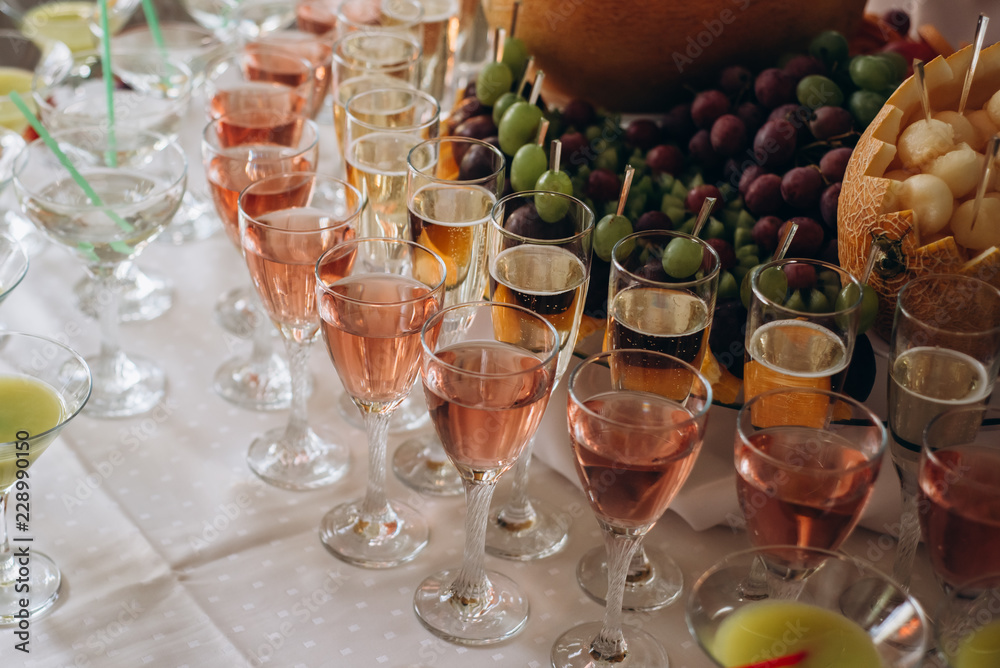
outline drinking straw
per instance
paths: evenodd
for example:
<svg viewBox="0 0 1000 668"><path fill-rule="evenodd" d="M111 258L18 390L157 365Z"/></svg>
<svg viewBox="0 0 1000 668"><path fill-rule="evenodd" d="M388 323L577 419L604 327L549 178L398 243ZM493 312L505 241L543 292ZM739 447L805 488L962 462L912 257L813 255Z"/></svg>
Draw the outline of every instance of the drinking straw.
<svg viewBox="0 0 1000 668"><path fill-rule="evenodd" d="M114 103L114 88L112 74L110 43L110 33L107 4L108 0L98 0L102 36L101 40L102 52L102 67L105 90L108 121L108 135L109 147L106 153L106 160L111 167L117 167Z"/></svg>
<svg viewBox="0 0 1000 668"><path fill-rule="evenodd" d="M29 108L16 90L12 90L9 94L11 100L50 150L58 159L94 206L102 208L105 212L123 231L130 232L134 231L134 227L105 205L103 201L97 193L76 169L51 135L44 127L39 120Z"/></svg>
<svg viewBox="0 0 1000 668"><path fill-rule="evenodd" d="M143 11L155 43L162 56L166 58L167 51L154 5L152 0L142 0Z"/></svg>

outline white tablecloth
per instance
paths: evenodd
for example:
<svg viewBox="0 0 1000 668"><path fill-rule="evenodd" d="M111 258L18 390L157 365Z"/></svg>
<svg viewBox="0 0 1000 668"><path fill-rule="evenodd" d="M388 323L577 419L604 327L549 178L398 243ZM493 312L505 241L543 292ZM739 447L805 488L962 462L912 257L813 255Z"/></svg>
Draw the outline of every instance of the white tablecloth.
<svg viewBox="0 0 1000 668"><path fill-rule="evenodd" d="M363 495L366 474L365 435L344 422L335 407L342 388L320 342L314 347L311 368L316 387L309 403L313 426L351 446L353 472L329 490L298 493L268 487L250 472L243 458L254 435L285 423L285 412L255 413L229 405L211 390L212 374L225 357L248 350L248 342L226 336L213 320L213 305L220 292L249 282L245 266L224 235L218 234L208 240L180 246L154 242L137 261L141 267L175 282L174 307L155 321L122 325L124 348L159 361L168 372L167 400L146 416L121 420L75 419L31 470L31 533L36 549L52 556L65 574L61 599L49 614L30 625L30 655L16 652L13 631L0 628L0 666L44 667L85 666L227 667L232 666L385 666L389 667L548 666L551 642L573 624L601 619L603 611L576 584L575 567L580 555L602 541L595 521L578 486L536 459L531 472L533 494L573 517L570 542L559 555L529 563L487 558L487 566L518 579L530 598L531 611L526 630L508 642L485 648L465 648L442 641L423 628L411 608L414 589L427 574L462 561L464 498L421 498L389 475L389 493L421 509L432 525L430 545L412 563L391 570L367 570L342 563L327 552L318 539L319 518L334 504ZM71 287L84 274L79 262L63 249L50 245L34 256L25 281L0 308L4 327L62 338L85 355L98 350L98 325L77 310ZM671 552L683 570L688 584L724 553L749 547L744 534L721 526L698 532L670 511L646 540ZM668 649L674 668L710 667L685 627L682 602L655 613L627 615L627 621L654 633ZM845 550L889 566L894 541L861 529L850 540ZM195 109L183 139L191 158L190 185L205 187L196 140L201 109ZM921 556L914 588L931 602L938 592ZM731 452L731 434L706 444L706 450L724 458ZM328 169L335 149L330 128L325 127L323 147ZM549 407L560 420L566 406L557 399ZM6 192L0 206L12 205L12 193ZM402 440L394 434L390 449Z"/></svg>

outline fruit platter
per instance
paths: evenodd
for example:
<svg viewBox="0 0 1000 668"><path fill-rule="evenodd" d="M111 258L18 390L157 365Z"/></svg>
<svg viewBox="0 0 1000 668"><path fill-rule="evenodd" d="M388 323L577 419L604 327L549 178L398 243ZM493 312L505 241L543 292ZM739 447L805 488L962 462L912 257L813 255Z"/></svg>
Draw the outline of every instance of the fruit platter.
<svg viewBox="0 0 1000 668"><path fill-rule="evenodd" d="M506 15L495 58L458 97L444 132L484 140L499 147L509 160L507 191L554 190L578 197L595 211L594 254L581 337L603 328L608 312L608 285L613 245L633 232L667 229L691 234L707 197L715 200L711 215L698 233L718 255L721 267L703 370L711 377L719 404L740 403L750 274L772 259L790 227L795 231L784 251L788 257L817 259L845 268L864 283L859 330L887 340L898 290L910 278L929 271L961 271L1000 283L1000 228L985 223L970 231L988 141L1000 125L1000 46L984 49L962 113L957 109L974 46L955 50L930 26L911 32L908 14L896 9L881 16L860 14L840 23L843 31L819 26L793 49L772 50L764 61L739 59L700 67L696 77L661 88L655 111L622 112L584 84L568 92L564 75L549 89L542 58L531 53L538 32L520 28L516 12ZM785 303L807 314L833 311L838 296L816 279L790 279L782 285ZM875 379L874 351L869 337L858 336L843 391L866 400ZM979 197L984 220L1000 216L1000 199L994 178ZM651 271L682 279L677 253L651 259ZM928 89L932 107L924 120L919 90ZM625 95L623 102L645 108L650 102ZM694 275L709 265L693 258ZM539 210L538 225L551 219Z"/></svg>

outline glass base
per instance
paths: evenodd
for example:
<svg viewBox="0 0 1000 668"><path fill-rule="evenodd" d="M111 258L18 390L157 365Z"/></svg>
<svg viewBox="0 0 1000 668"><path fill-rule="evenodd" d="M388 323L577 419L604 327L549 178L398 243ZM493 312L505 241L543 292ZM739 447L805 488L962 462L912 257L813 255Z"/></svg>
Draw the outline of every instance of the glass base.
<svg viewBox="0 0 1000 668"><path fill-rule="evenodd" d="M173 299L173 287L169 280L148 274L133 263L129 263L125 272L120 279L120 289L118 305L119 321L126 322L148 321L158 317L171 308ZM88 275L78 281L74 287L78 307L83 313L92 318L98 318L99 306L102 300L97 283Z"/></svg>
<svg viewBox="0 0 1000 668"><path fill-rule="evenodd" d="M435 496L454 496L464 494L464 487L459 473L447 456L435 433L426 433L420 436L409 439L401 444L394 452L392 463L393 471L399 480L410 488L423 494Z"/></svg>
<svg viewBox="0 0 1000 668"><path fill-rule="evenodd" d="M230 290L224 293L217 299L214 309L214 313L216 321L224 331L240 338L249 339L253 334L254 329L262 318L268 318L259 308L257 299L251 286L242 286Z"/></svg>
<svg viewBox="0 0 1000 668"><path fill-rule="evenodd" d="M642 573L631 574L626 580L622 609L629 611L654 611L665 607L675 602L683 592L683 573L674 560L663 550L639 548L644 550L650 567ZM584 592L600 604L605 604L608 585L607 556L605 547L600 546L588 551L578 562L576 573L578 582Z"/></svg>
<svg viewBox="0 0 1000 668"><path fill-rule="evenodd" d="M93 371L93 387L91 395L82 412L93 418L117 418L141 415L153 409L164 397L166 388L166 378L162 369L154 363L141 357L126 357L122 355L113 360L99 355L86 358L87 363Z"/></svg>
<svg viewBox="0 0 1000 668"><path fill-rule="evenodd" d="M245 409L257 411L271 411L288 409L291 401L291 380L286 360L273 351L266 360L258 362L248 357L233 357L223 363L216 371L213 385L215 392L231 403Z"/></svg>
<svg viewBox="0 0 1000 668"><path fill-rule="evenodd" d="M506 576L494 571L488 571L487 576L492 584L490 600L484 605L470 606L462 603L452 592L451 586L459 573L458 569L441 571L426 578L418 587L414 596L414 608L419 620L431 632L449 642L466 645L488 645L506 640L520 633L525 627L529 612L528 600L516 582Z"/></svg>
<svg viewBox="0 0 1000 668"><path fill-rule="evenodd" d="M328 486L340 480L348 470L350 457L348 449L338 444L326 442L311 430L307 431L307 443L304 448L297 444L293 447L286 434L286 429L282 427L268 431L251 443L247 456L248 465L253 472L266 482L274 486L294 491L304 491Z"/></svg>
<svg viewBox="0 0 1000 668"><path fill-rule="evenodd" d="M209 238L221 229L221 223L216 215L213 203L209 200L192 192L187 190L184 195L179 209L158 238L158 241L176 245L199 241Z"/></svg>
<svg viewBox="0 0 1000 668"><path fill-rule="evenodd" d="M625 657L612 661L601 660L592 656L590 652L592 643L602 629L601 622L589 622L572 628L557 639L552 648L550 656L552 668L609 668L613 666L619 668L668 668L669 660L666 651L658 640L648 633L632 626L622 625L627 647Z"/></svg>
<svg viewBox="0 0 1000 668"><path fill-rule="evenodd" d="M344 561L362 567L379 569L393 567L411 560L426 546L429 538L429 528L423 516L415 509L399 501L388 501L396 517L392 524L378 524L362 519L362 501L343 503L333 508L322 518L320 526L320 540L332 554Z"/></svg>
<svg viewBox="0 0 1000 668"><path fill-rule="evenodd" d="M30 579L28 583L30 597L27 609L28 619L34 620L43 615L59 598L61 582L61 574L55 563L45 554L30 550ZM15 591L15 586L11 585L0 586L0 627L7 627L16 625L24 618L15 616L21 614L20 600L25 598L25 593Z"/></svg>
<svg viewBox="0 0 1000 668"><path fill-rule="evenodd" d="M422 389L414 388L392 414L389 426L389 433L394 434L410 432L423 427L429 423L430 416L423 398ZM352 426L361 431L365 431L365 426L357 406L347 392L342 392L338 398L337 407L342 419Z"/></svg>
<svg viewBox="0 0 1000 668"><path fill-rule="evenodd" d="M560 551L567 544L570 521L568 514L560 513L532 498L530 502L534 510L534 516L526 522L515 524L500 520L500 514L505 506L498 507L490 514L486 535L486 552L494 556L512 560L524 561L544 558Z"/></svg>
<svg viewBox="0 0 1000 668"><path fill-rule="evenodd" d="M31 257L40 252L48 243L47 237L28 219L17 211L16 207L6 211L0 218L0 232L4 233L17 240L27 254Z"/></svg>

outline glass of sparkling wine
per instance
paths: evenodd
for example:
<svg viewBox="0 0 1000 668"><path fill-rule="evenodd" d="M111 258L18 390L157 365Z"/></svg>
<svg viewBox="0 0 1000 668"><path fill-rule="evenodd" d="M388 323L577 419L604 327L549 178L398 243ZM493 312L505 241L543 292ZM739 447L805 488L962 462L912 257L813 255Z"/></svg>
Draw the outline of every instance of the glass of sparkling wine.
<svg viewBox="0 0 1000 668"><path fill-rule="evenodd" d="M880 419L861 403L847 396L811 388L778 388L758 395L746 402L738 412L734 454L737 494L750 541L754 546L787 545L835 550L841 545L856 525L871 495L887 443L887 432ZM786 412L785 406L796 406L795 412Z"/></svg>
<svg viewBox="0 0 1000 668"><path fill-rule="evenodd" d="M986 404L1000 369L1000 290L976 278L957 275L930 274L909 281L899 292L888 356L888 419L892 437L890 451L901 485L903 505L893 576L904 585L908 584L920 535L917 507L919 461L924 430L933 417L949 409Z"/></svg>
<svg viewBox="0 0 1000 668"><path fill-rule="evenodd" d="M311 108L315 85L315 68L310 61L285 49L267 45L259 45L251 49L240 46L233 46L208 64L206 69L205 96L208 117L213 119L236 111L256 108L264 111L307 114Z"/></svg>
<svg viewBox="0 0 1000 668"><path fill-rule="evenodd" d="M205 173L216 211L231 242L242 255L238 213L238 193L255 180L277 174L315 171L318 158L318 132L314 122L299 114L262 109L247 100L248 108L218 118L206 124L202 139L202 155ZM224 362L215 373L214 386L216 392L234 404L256 410L267 410L287 407L292 396L286 362L271 349L273 329L254 290L248 285L225 293L217 304L216 315L229 331L241 331L252 338L252 350L249 357L238 355ZM245 319L240 317L241 302L249 313ZM235 321L233 325L225 326L230 317Z"/></svg>
<svg viewBox="0 0 1000 668"><path fill-rule="evenodd" d="M106 298L100 300L99 320L102 342L99 354L87 358L93 373L93 391L86 410L92 417L126 417L142 414L153 408L164 396L166 381L163 370L153 361L123 352L119 342L118 298L120 293L119 270L121 263L135 258L167 225L178 208L186 187L187 157L176 141L158 134L118 126L113 136L89 128L53 133L52 140L59 148L55 153L42 138L31 142L17 160L13 185L26 215L53 241L73 251L98 284Z"/></svg>
<svg viewBox="0 0 1000 668"><path fill-rule="evenodd" d="M717 293L720 262L715 250L702 239L678 232L654 230L635 233L613 246L608 295L608 315L605 338L605 349L638 348L671 354L700 369L705 355ZM628 568L623 604L625 610L657 610L672 603L682 594L684 578L681 569L666 551L640 543ZM577 565L577 579L584 591L600 602L604 602L607 588L607 562L604 547L595 547L583 555ZM676 249L667 256L687 261L688 267L675 267L676 259L669 259L671 275L664 268L664 256L667 248L676 238L685 249L684 257L674 256Z"/></svg>
<svg viewBox="0 0 1000 668"><path fill-rule="evenodd" d="M461 568L438 571L423 580L413 595L416 615L428 630L453 643L484 645L508 639L523 630L528 618L528 600L516 582L504 575L485 569L485 529L489 503L499 476L512 466L540 424L554 383L559 351L559 335L550 321L519 306L479 301L448 307L427 321L421 336L423 348L422 375L425 397L437 432L450 459L462 476L468 504L464 558Z"/></svg>
<svg viewBox="0 0 1000 668"><path fill-rule="evenodd" d="M954 588L937 613L937 657L944 668L989 668L1000 665L1000 573L994 572L963 583Z"/></svg>
<svg viewBox="0 0 1000 668"><path fill-rule="evenodd" d="M702 446L712 397L711 386L696 368L675 357L657 352L635 349L621 349L595 354L570 371L568 383L568 423L578 476L604 534L608 561L608 590L604 623L593 622L575 626L556 639L551 651L552 665L560 668L591 667L616 665L648 668L668 666L668 656L659 641L643 630L622 624L622 602L628 565L641 539L656 523L689 476Z"/></svg>
<svg viewBox="0 0 1000 668"><path fill-rule="evenodd" d="M321 519L320 539L335 556L347 562L370 568L389 568L413 559L426 546L430 527L417 510L397 500L389 500L385 489L387 432L390 416L410 391L420 367L420 332L425 323L441 308L446 275L443 259L418 244L401 239L367 238L350 241L325 252L316 264L317 292L324 339L338 376L361 412L368 436L369 456L368 486L363 499L337 505Z"/></svg>
<svg viewBox="0 0 1000 668"><path fill-rule="evenodd" d="M268 483L287 489L304 490L326 486L340 479L347 470L350 452L342 445L323 439L309 427L306 406L310 346L319 333L320 319L316 302L315 263L325 251L353 238L366 202L358 191L343 181L311 172L291 172L262 178L245 187L239 197L239 223L244 257L259 298L285 343L291 380L291 412L286 426L268 432L254 440L249 449L247 459L250 468Z"/></svg>
<svg viewBox="0 0 1000 668"><path fill-rule="evenodd" d="M532 310L551 322L560 335L560 353L555 380L557 384L567 368L575 347L589 283L595 215L587 205L574 197L552 192L522 191L500 199L491 212L487 241L490 299L495 302L516 304ZM490 512L486 541L488 553L518 561L541 558L559 551L568 540L569 517L529 496L528 483L532 446L530 441L514 468L513 486L509 498Z"/></svg>
<svg viewBox="0 0 1000 668"><path fill-rule="evenodd" d="M995 575L996 584L1000 585L1000 517L995 510L1000 507L1000 409L977 406L967 406L949 410L933 418L925 429L918 478L919 483L918 502L922 532L933 570L947 592L961 587L964 583L988 573ZM1000 658L1000 644L996 648ZM995 612L1000 618L1000 607Z"/></svg>
<svg viewBox="0 0 1000 668"><path fill-rule="evenodd" d="M337 23L336 11L339 0L300 0L296 5L296 26L299 30L335 40L336 35L335 31Z"/></svg>
<svg viewBox="0 0 1000 668"><path fill-rule="evenodd" d="M780 666L891 666L895 668L915 668L922 666L933 635L932 626L919 602L890 578L863 560L834 551L790 546L768 546L730 554L701 574L694 585L686 606L686 619L690 633L713 664L722 668ZM747 587L765 570L770 576L767 587L748 597ZM811 573L804 581L799 576L804 570Z"/></svg>
<svg viewBox="0 0 1000 668"><path fill-rule="evenodd" d="M14 332L0 332L0 626L18 624L21 610L27 608L28 620L37 617L58 599L62 576L55 563L47 556L34 550L33 543L17 543L30 546L30 570L28 588L19 579L18 567L7 533L6 514L8 495L29 489L30 466L86 404L91 393L92 381L89 366L76 352L53 340L34 335ZM26 607L23 602L26 597L30 600Z"/></svg>
<svg viewBox="0 0 1000 668"><path fill-rule="evenodd" d="M448 272L444 301L447 306L481 299L486 291L486 233L490 213L504 185L505 157L495 146L466 137L442 137L425 141L414 147L408 155L406 192L409 221L408 237L436 252L445 259ZM463 490L461 478L434 433L427 433L405 440L396 450L393 457L393 471L406 485L423 493L438 495L460 494ZM408 423L420 427L427 412L418 394L403 404L413 403ZM468 157L467 168L463 170L457 156Z"/></svg>

